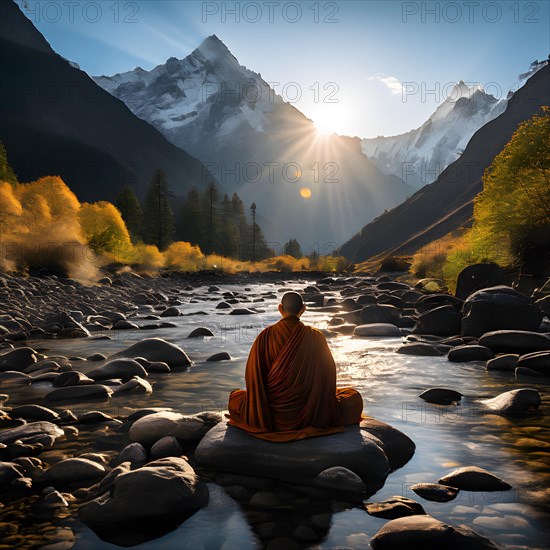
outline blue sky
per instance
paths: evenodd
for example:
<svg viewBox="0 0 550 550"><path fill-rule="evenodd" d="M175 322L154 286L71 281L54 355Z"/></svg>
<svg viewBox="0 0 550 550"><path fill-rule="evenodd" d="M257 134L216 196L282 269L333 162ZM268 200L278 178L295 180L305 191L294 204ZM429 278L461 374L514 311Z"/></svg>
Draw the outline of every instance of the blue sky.
<svg viewBox="0 0 550 550"><path fill-rule="evenodd" d="M402 133L422 124L458 80L485 85L494 96L503 97L517 82L517 75L525 71L533 60L546 58L550 52L550 1L439 1L363 0L334 2L286 1L233 2L172 0L102 1L17 0L23 11L44 35L54 49L92 75L120 73L138 66L148 70L172 57L185 58L207 35L216 34L244 66L261 74L279 93L316 122L320 130L364 137Z"/></svg>

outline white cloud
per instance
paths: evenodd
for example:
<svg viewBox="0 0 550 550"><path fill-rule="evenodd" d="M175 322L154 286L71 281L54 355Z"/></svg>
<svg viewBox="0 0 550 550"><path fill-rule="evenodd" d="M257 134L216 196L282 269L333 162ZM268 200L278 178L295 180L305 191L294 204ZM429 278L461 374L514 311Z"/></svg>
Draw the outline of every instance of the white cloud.
<svg viewBox="0 0 550 550"><path fill-rule="evenodd" d="M386 86L392 94L398 95L402 93L402 83L397 78L393 76L381 75L376 75L378 76L371 77L367 80L374 80L380 82Z"/></svg>

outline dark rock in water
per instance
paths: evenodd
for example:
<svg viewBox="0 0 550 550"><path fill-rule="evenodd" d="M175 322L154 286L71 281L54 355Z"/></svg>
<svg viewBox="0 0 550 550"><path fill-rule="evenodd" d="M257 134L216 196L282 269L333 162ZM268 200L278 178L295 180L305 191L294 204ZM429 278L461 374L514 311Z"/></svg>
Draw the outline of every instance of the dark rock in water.
<svg viewBox="0 0 550 550"><path fill-rule="evenodd" d="M229 314L232 315L245 315L256 314L259 312L246 308L237 308L232 310Z"/></svg>
<svg viewBox="0 0 550 550"><path fill-rule="evenodd" d="M460 334L461 328L461 314L451 305L443 305L427 311L420 315L413 330L413 333L420 334L430 334L444 336L450 336Z"/></svg>
<svg viewBox="0 0 550 550"><path fill-rule="evenodd" d="M105 468L100 464L92 460L81 458L70 458L56 463L43 472L39 479L41 483L61 484L65 485L72 482L77 482L85 480L95 480L103 477L106 473Z"/></svg>
<svg viewBox="0 0 550 550"><path fill-rule="evenodd" d="M152 393L153 389L150 383L139 376L134 376L126 382L117 386L113 388L113 392L116 396L121 393L131 391L137 393L144 393L148 394Z"/></svg>
<svg viewBox="0 0 550 550"><path fill-rule="evenodd" d="M525 413L532 409L538 409L541 403L541 397L538 391L530 388L521 388L503 393L494 398L479 401L486 413L509 415L520 415Z"/></svg>
<svg viewBox="0 0 550 550"><path fill-rule="evenodd" d="M475 466L468 466L456 469L440 479L438 483L459 489L469 491L499 491L508 490L512 488L509 484L486 470Z"/></svg>
<svg viewBox="0 0 550 550"><path fill-rule="evenodd" d="M448 389L442 388L430 388L422 393L419 397L428 402L436 404L447 405L461 400L462 394L456 391Z"/></svg>
<svg viewBox="0 0 550 550"><path fill-rule="evenodd" d="M206 359L207 362L216 362L228 360L231 360L231 356L226 352L220 352L211 356Z"/></svg>
<svg viewBox="0 0 550 550"><path fill-rule="evenodd" d="M363 505L369 515L386 519L394 519L402 517L418 515L425 515L426 513L421 504L413 500L403 496L395 496L384 501L372 503L368 502Z"/></svg>
<svg viewBox="0 0 550 550"><path fill-rule="evenodd" d="M409 355L422 356L443 356L447 354L451 346L440 345L421 342L413 342L405 344L397 349L397 353Z"/></svg>
<svg viewBox="0 0 550 550"><path fill-rule="evenodd" d="M19 383L24 384L31 384L32 378L27 374L22 372L16 371L4 371L0 373L0 381L4 380L8 380Z"/></svg>
<svg viewBox="0 0 550 550"><path fill-rule="evenodd" d="M206 337L210 337L214 336L214 335L211 330L205 327L199 327L195 329L186 337L189 338Z"/></svg>
<svg viewBox="0 0 550 550"><path fill-rule="evenodd" d="M259 439L237 428L221 423L211 429L200 442L195 453L195 460L202 466L219 471L230 472L262 477L291 483L312 484L316 475L329 468L339 466L346 468L359 476L366 485L368 491L375 490L381 486L390 470L389 461L380 445L380 440L357 426L347 426L345 432L282 444Z"/></svg>
<svg viewBox="0 0 550 550"><path fill-rule="evenodd" d="M106 359L106 356L103 354L99 353L95 353L93 354L86 359L89 361L101 361Z"/></svg>
<svg viewBox="0 0 550 550"><path fill-rule="evenodd" d="M134 422L129 431L129 437L130 441L138 442L146 446L150 446L160 439L166 436L174 436L183 441L197 441L205 432L205 425L203 421L195 417L182 415L182 414L169 411L161 411L142 417Z"/></svg>
<svg viewBox="0 0 550 550"><path fill-rule="evenodd" d="M371 538L370 543L373 550L402 550L406 549L461 550L499 550L500 547L495 544L489 539L480 535L476 532L465 526L454 527L446 524L428 515L404 517L392 520L387 523Z"/></svg>
<svg viewBox="0 0 550 550"><path fill-rule="evenodd" d="M112 460L110 465L114 467L125 462L129 462L133 465L138 464L142 464L146 462L148 457L147 455L147 451L144 446L137 442L133 442L135 443L131 443L122 449L120 453Z"/></svg>
<svg viewBox="0 0 550 550"><path fill-rule="evenodd" d="M341 325L345 323L345 320L341 317L333 317L328 323L329 326L334 326Z"/></svg>
<svg viewBox="0 0 550 550"><path fill-rule="evenodd" d="M517 367L531 369L537 371L542 375L549 377L550 375L550 351L543 352L537 352L524 355L520 357L517 363Z"/></svg>
<svg viewBox="0 0 550 550"><path fill-rule="evenodd" d="M345 324L336 326L331 329L331 333L332 332L345 335L353 334L355 329L357 325L353 324L349 324Z"/></svg>
<svg viewBox="0 0 550 550"><path fill-rule="evenodd" d="M121 471L102 487L103 493L79 507L79 519L92 528L103 540L124 546L129 546L158 537L174 528L208 503L208 489L197 477L192 467L183 458L171 457L153 461L142 467L131 471Z"/></svg>
<svg viewBox="0 0 550 550"><path fill-rule="evenodd" d="M459 489L441 484L429 483L418 483L408 487L423 499L435 502L448 502L454 500L459 493Z"/></svg>
<svg viewBox="0 0 550 550"><path fill-rule="evenodd" d="M550 375L536 370L525 367L518 367L514 370L516 379L525 378L525 377L534 378L546 378Z"/></svg>
<svg viewBox="0 0 550 550"><path fill-rule="evenodd" d="M370 305L363 308L360 315L361 324L380 323L387 323L394 324L400 318L400 311L397 307L390 305Z"/></svg>
<svg viewBox="0 0 550 550"><path fill-rule="evenodd" d="M13 418L22 418L26 420L51 421L55 421L59 419L58 413L46 407L34 404L30 404L28 405L23 405L12 408L9 415Z"/></svg>
<svg viewBox="0 0 550 550"><path fill-rule="evenodd" d="M0 371L11 371L13 370L22 371L37 361L36 351L28 347L23 347L21 348L11 349L0 353Z"/></svg>
<svg viewBox="0 0 550 550"><path fill-rule="evenodd" d="M183 450L176 437L172 436L165 436L160 439L153 444L150 450L151 457L153 460L168 457L174 457L183 455Z"/></svg>
<svg viewBox="0 0 550 550"><path fill-rule="evenodd" d="M500 330L483 334L478 343L491 349L496 353L515 353L524 354L532 352L550 350L550 338L544 334L530 331L506 330Z"/></svg>
<svg viewBox="0 0 550 550"><path fill-rule="evenodd" d="M494 358L494 352L490 349L484 346L478 345L462 345L460 346L456 346L449 350L448 361L453 362L487 361L488 360Z"/></svg>
<svg viewBox="0 0 550 550"><path fill-rule="evenodd" d="M375 337L397 337L401 336L401 332L397 326L393 324L389 323L370 323L372 324L367 324L356 326L353 332L354 336L364 337L368 336Z"/></svg>
<svg viewBox="0 0 550 550"><path fill-rule="evenodd" d="M488 360L486 366L487 370L493 371L497 371L512 372L516 369L519 357L519 355L515 354L507 354L505 355L500 355L492 359Z"/></svg>
<svg viewBox="0 0 550 550"><path fill-rule="evenodd" d="M160 317L175 317L180 316L180 311L175 307L173 306L166 309L161 313L160 312Z"/></svg>
<svg viewBox="0 0 550 550"><path fill-rule="evenodd" d="M0 488L4 489L6 487L14 480L25 476L23 469L18 465L12 462L0 462Z"/></svg>
<svg viewBox="0 0 550 550"><path fill-rule="evenodd" d="M83 424L90 424L110 422L120 422L109 415L100 411L89 411L77 416L77 422Z"/></svg>
<svg viewBox="0 0 550 550"><path fill-rule="evenodd" d="M113 392L112 389L104 385L93 384L91 385L68 386L56 389L46 394L45 399L53 401L75 401L89 399L105 399L110 398Z"/></svg>
<svg viewBox="0 0 550 550"><path fill-rule="evenodd" d="M462 324L462 335L480 336L488 332L503 330L537 331L543 319L543 313L539 308L530 304L529 298L516 290L506 286L496 286L475 292L464 302Z"/></svg>
<svg viewBox="0 0 550 550"><path fill-rule="evenodd" d="M135 344L124 350L113 355L111 358L122 357L143 357L152 362L158 361L167 363L170 367L179 366L187 366L192 363L184 351L178 346L159 338L149 338Z"/></svg>
<svg viewBox="0 0 550 550"><path fill-rule="evenodd" d="M419 313L423 313L445 305L452 305L458 312L462 307L464 301L460 299L445 293L435 293L437 294L424 295L419 298L416 303L416 308Z"/></svg>
<svg viewBox="0 0 550 550"><path fill-rule="evenodd" d="M479 290L501 284L506 276L506 272L496 264L487 263L483 264L477 264L471 265L462 270L457 279L456 296L462 299L466 299L472 293Z"/></svg>
<svg viewBox="0 0 550 550"><path fill-rule="evenodd" d="M18 440L22 440L24 442L33 437L39 435L48 435L57 438L64 435L64 431L56 425L47 421L39 421L25 424L17 427L0 430L0 443L6 444L6 445Z"/></svg>
<svg viewBox="0 0 550 550"><path fill-rule="evenodd" d="M53 382L53 387L64 387L68 386L89 385L94 384L94 380L90 378L84 374L78 371L67 371L57 375Z"/></svg>
<svg viewBox="0 0 550 550"><path fill-rule="evenodd" d="M339 466L335 466L324 470L321 472L314 478L313 483L318 486L326 489L330 489L335 491L363 493L367 489L361 478L355 473L346 468Z"/></svg>
<svg viewBox="0 0 550 550"><path fill-rule="evenodd" d="M136 324L124 319L123 319L114 323L112 327L112 330L139 330L139 326Z"/></svg>
<svg viewBox="0 0 550 550"><path fill-rule="evenodd" d="M169 373L172 371L171 370L168 364L164 362L157 361L149 363L146 367L145 367L148 373Z"/></svg>
<svg viewBox="0 0 550 550"><path fill-rule="evenodd" d="M372 436L378 439L379 443L382 447L390 464L391 469L394 470L406 464L411 458L415 451L415 444L407 435L390 425L380 421L372 417L364 417L360 424L360 429L365 431Z"/></svg>
<svg viewBox="0 0 550 550"><path fill-rule="evenodd" d="M143 378L147 377L147 373L143 366L133 359L123 358L119 358L108 362L96 369L88 373L89 377L96 381L101 380L106 380L114 378L120 378L123 380L128 380L135 376L139 376Z"/></svg>
<svg viewBox="0 0 550 550"><path fill-rule="evenodd" d="M63 312L48 317L46 321L49 323L53 323L61 325L62 329L56 332L58 338L70 338L89 337L90 335L89 331L79 322L75 320L72 316Z"/></svg>
<svg viewBox="0 0 550 550"><path fill-rule="evenodd" d="M215 309L231 309L231 305L229 303L225 302L220 302L216 307Z"/></svg>

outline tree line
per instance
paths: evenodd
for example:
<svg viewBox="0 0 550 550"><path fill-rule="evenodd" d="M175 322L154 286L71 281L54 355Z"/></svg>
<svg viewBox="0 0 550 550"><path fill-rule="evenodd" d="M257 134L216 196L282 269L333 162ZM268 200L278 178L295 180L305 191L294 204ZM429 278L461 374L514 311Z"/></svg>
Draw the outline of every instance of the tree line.
<svg viewBox="0 0 550 550"><path fill-rule="evenodd" d="M222 196L215 182L210 181L202 192L194 186L188 192L182 205L175 213L173 207L173 197L165 173L160 169L155 171L142 206L133 189L129 185L124 186L116 199L115 204L122 216L133 240L137 242L142 241L146 244L156 245L162 252L175 240L188 242L199 247L205 254L216 254L240 260L263 260L273 255L265 240L262 230L255 220L255 204L252 214L253 222L249 224L244 203L237 193Z"/></svg>

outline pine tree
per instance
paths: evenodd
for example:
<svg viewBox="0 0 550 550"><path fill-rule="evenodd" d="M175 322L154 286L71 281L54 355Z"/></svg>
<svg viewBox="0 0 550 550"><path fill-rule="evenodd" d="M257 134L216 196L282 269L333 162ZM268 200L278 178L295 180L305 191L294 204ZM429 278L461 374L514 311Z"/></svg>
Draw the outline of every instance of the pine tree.
<svg viewBox="0 0 550 550"><path fill-rule="evenodd" d="M221 219L222 231L220 241L221 244L220 253L225 256L237 259L240 258L240 233L236 223L232 201L226 193L222 202L221 209L222 221Z"/></svg>
<svg viewBox="0 0 550 550"><path fill-rule="evenodd" d="M201 198L197 189L194 185L188 193L185 201L181 209L177 227L177 234L178 240L190 243L194 245L198 245L202 249L204 242L204 214L201 202Z"/></svg>
<svg viewBox="0 0 550 550"><path fill-rule="evenodd" d="M133 241L136 241L141 234L143 219L143 212L139 201L133 190L130 186L125 185L116 199L115 204L117 208L120 212Z"/></svg>
<svg viewBox="0 0 550 550"><path fill-rule="evenodd" d="M220 249L220 243L219 239L220 235L219 202L219 192L214 182L210 181L203 195L203 209L205 216L206 239L201 248L203 250L210 254Z"/></svg>
<svg viewBox="0 0 550 550"><path fill-rule="evenodd" d="M146 196L144 212L144 225L143 236L145 244L152 244L157 246L160 250L164 250L173 241L174 227L173 213L170 202L171 195L165 173L159 169L154 173L151 185Z"/></svg>
<svg viewBox="0 0 550 550"><path fill-rule="evenodd" d="M290 239L284 246L284 254L289 255L297 259L303 258L303 254L300 245L296 239Z"/></svg>
<svg viewBox="0 0 550 550"><path fill-rule="evenodd" d="M2 142L0 142L0 181L5 181L13 184L18 182L17 178L13 170L9 164L7 158L7 153L5 148Z"/></svg>

